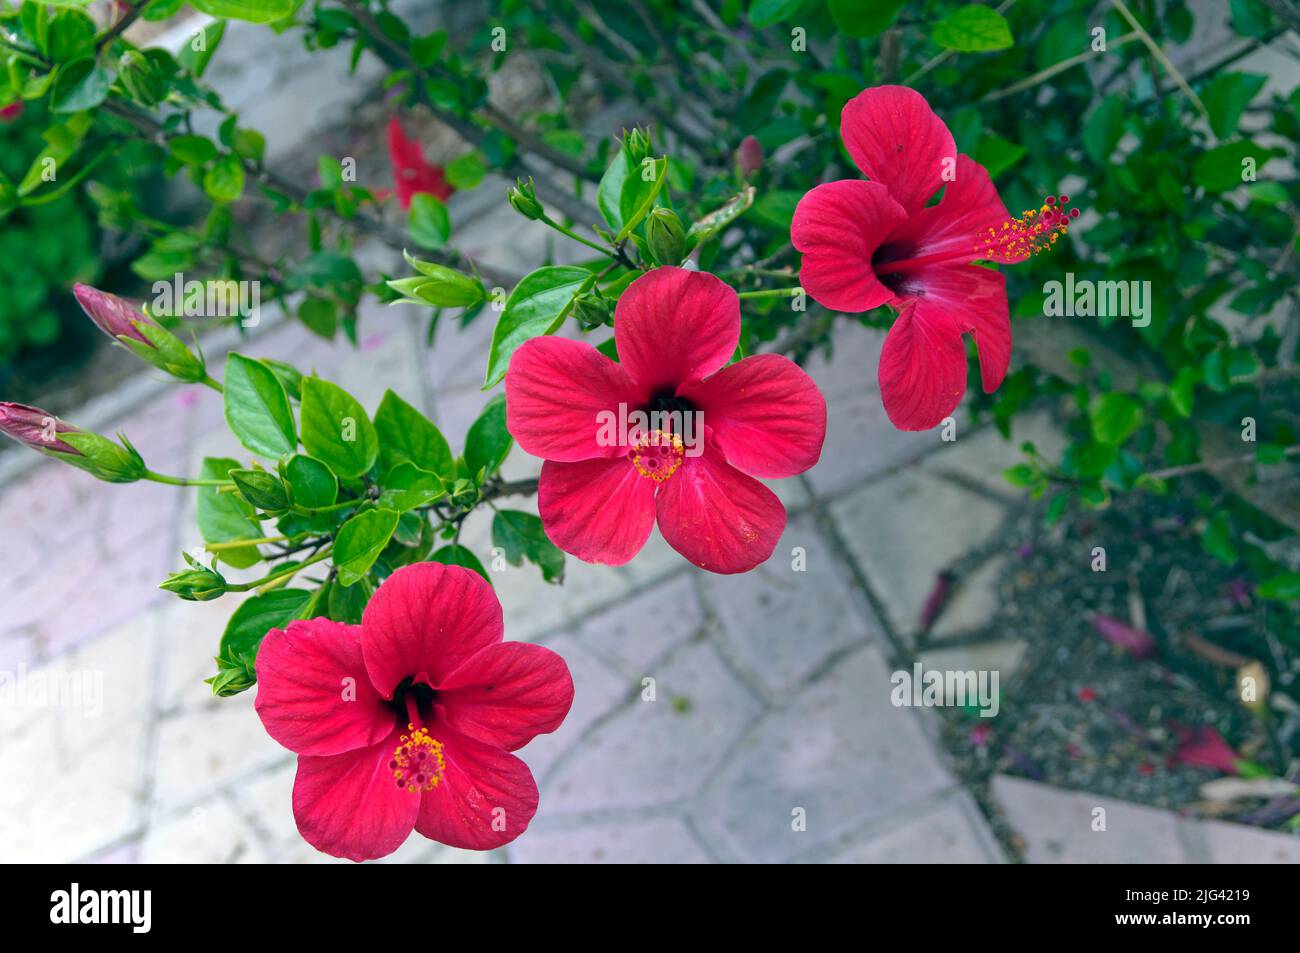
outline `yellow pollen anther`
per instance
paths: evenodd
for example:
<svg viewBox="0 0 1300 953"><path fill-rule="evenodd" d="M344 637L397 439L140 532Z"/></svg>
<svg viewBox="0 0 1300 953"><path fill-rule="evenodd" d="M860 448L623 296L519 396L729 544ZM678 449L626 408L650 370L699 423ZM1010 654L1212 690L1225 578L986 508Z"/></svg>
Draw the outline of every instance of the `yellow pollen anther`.
<svg viewBox="0 0 1300 953"><path fill-rule="evenodd" d="M411 793L433 790L443 779L445 771L444 744L429 736L427 728L415 729L413 723L408 723L409 734L403 734L389 764L397 786Z"/></svg>
<svg viewBox="0 0 1300 953"><path fill-rule="evenodd" d="M650 479L657 483L661 483L671 477L681 466L685 453L683 441L679 435L659 430L655 430L648 433L635 444L629 454L631 462L641 475Z"/></svg>
<svg viewBox="0 0 1300 953"><path fill-rule="evenodd" d="M1024 210L1019 217L988 228L974 252L980 257L990 260L1005 262L1020 261L1050 249L1060 236L1068 232L1068 223L1079 213L1066 205L1067 196L1051 197L1037 208Z"/></svg>

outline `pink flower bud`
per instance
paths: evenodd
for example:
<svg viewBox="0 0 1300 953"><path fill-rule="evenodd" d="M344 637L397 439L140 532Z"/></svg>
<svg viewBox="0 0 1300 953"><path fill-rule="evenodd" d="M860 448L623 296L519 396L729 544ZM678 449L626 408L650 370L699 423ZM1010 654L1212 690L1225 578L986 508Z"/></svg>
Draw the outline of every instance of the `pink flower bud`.
<svg viewBox="0 0 1300 953"><path fill-rule="evenodd" d="M1179 738L1179 744L1172 758L1173 763L1178 764L1211 768L1230 775L1239 775L1241 757L1213 727L1205 726L1192 729L1176 724L1173 729Z"/></svg>
<svg viewBox="0 0 1300 953"><path fill-rule="evenodd" d="M0 122L9 123L13 122L22 116L24 109L24 102L20 100L0 108Z"/></svg>
<svg viewBox="0 0 1300 953"><path fill-rule="evenodd" d="M762 146L754 136L750 135L743 139L736 153L737 159L742 175L747 178L755 174L762 168L764 156Z"/></svg>
<svg viewBox="0 0 1300 953"><path fill-rule="evenodd" d="M152 347L151 343L133 322L149 320L142 312L120 297L83 284L76 284L74 288L74 293L80 305L97 327L112 338L128 337Z"/></svg>
<svg viewBox="0 0 1300 953"><path fill-rule="evenodd" d="M1154 638L1150 633L1127 624L1116 618L1099 613L1093 613L1092 624L1107 641L1125 650L1138 659L1147 659L1157 654L1157 645Z"/></svg>
<svg viewBox="0 0 1300 953"><path fill-rule="evenodd" d="M57 434L80 432L77 428L60 420L49 413L38 408L16 403L0 402L0 432L37 451L52 451L80 456L80 451L57 438Z"/></svg>

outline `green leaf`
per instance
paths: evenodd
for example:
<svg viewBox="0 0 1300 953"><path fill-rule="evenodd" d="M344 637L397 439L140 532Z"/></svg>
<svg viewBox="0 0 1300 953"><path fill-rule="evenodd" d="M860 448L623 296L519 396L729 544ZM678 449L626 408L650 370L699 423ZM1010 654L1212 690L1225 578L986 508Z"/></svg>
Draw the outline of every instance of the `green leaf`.
<svg viewBox="0 0 1300 953"><path fill-rule="evenodd" d="M289 508L289 497L287 488L278 476L265 470L257 469L237 469L230 471L230 476L239 489L241 495L255 508L274 514L282 513Z"/></svg>
<svg viewBox="0 0 1300 953"><path fill-rule="evenodd" d="M224 20L217 21L200 27L183 45L176 57L178 63L196 77L202 76L216 51L224 35L226 24Z"/></svg>
<svg viewBox="0 0 1300 953"><path fill-rule="evenodd" d="M448 183L458 190L469 190L475 188L486 175L487 167L484 157L476 151L472 151L461 156L447 164L445 168L445 173Z"/></svg>
<svg viewBox="0 0 1300 953"><path fill-rule="evenodd" d="M338 306L332 299L308 295L300 304L297 317L312 332L325 339L333 339L338 328Z"/></svg>
<svg viewBox="0 0 1300 953"><path fill-rule="evenodd" d="M649 164L631 173L624 182L619 202L620 214L624 222L614 239L615 245L628 238L654 206L666 180L667 166L667 158L656 159L650 158ZM648 182L645 177L645 173L653 169L653 176Z"/></svg>
<svg viewBox="0 0 1300 953"><path fill-rule="evenodd" d="M1260 584L1256 590L1256 594L1263 598L1287 602L1300 600L1300 572L1288 571L1272 577Z"/></svg>
<svg viewBox="0 0 1300 953"><path fill-rule="evenodd" d="M170 138L167 144L170 154L186 165L197 166L203 166L217 157L219 151L216 145L207 136L186 134Z"/></svg>
<svg viewBox="0 0 1300 953"><path fill-rule="evenodd" d="M365 577L391 538L401 515L394 510L376 509L359 513L345 522L336 535L332 557L338 581L344 587L351 586Z"/></svg>
<svg viewBox="0 0 1300 953"><path fill-rule="evenodd" d="M1004 49L1012 46L1014 42L1008 23L1004 16L991 7L970 3L951 12L932 29L932 39L942 47L959 52L977 52Z"/></svg>
<svg viewBox="0 0 1300 953"><path fill-rule="evenodd" d="M77 113L95 108L107 98L111 83L108 73L91 58L87 57L67 64L59 69L55 78L51 99L53 111L57 113Z"/></svg>
<svg viewBox="0 0 1300 953"><path fill-rule="evenodd" d="M434 195L427 193L416 193L412 198L408 216L408 228L412 238L419 246L429 249L438 249L444 246L450 236L451 228L451 220L445 204Z"/></svg>
<svg viewBox="0 0 1300 953"><path fill-rule="evenodd" d="M1093 401L1090 411L1090 423L1093 436L1099 443L1115 446L1123 444L1142 423L1143 409L1141 403L1135 398L1127 394L1111 392L1099 395Z"/></svg>
<svg viewBox="0 0 1300 953"><path fill-rule="evenodd" d="M783 231L789 231L796 207L804 193L792 190L772 190L765 193L754 203L749 217L757 220L770 227Z"/></svg>
<svg viewBox="0 0 1300 953"><path fill-rule="evenodd" d="M828 4L833 20L840 31L851 37L872 37L881 33L891 25L899 12L908 0L829 0Z"/></svg>
<svg viewBox="0 0 1300 953"><path fill-rule="evenodd" d="M625 150L620 147L615 152L598 186L597 197L597 205L610 229L616 231L622 228L623 220L620 209L620 203L624 185L630 173L629 160Z"/></svg>
<svg viewBox="0 0 1300 953"><path fill-rule="evenodd" d="M1085 152L1097 163L1106 163L1123 135L1126 106L1123 98L1116 94L1105 96L1094 109L1084 124L1082 138Z"/></svg>
<svg viewBox="0 0 1300 953"><path fill-rule="evenodd" d="M1271 150L1262 148L1247 139L1217 147L1206 152L1197 160L1193 169L1193 177L1196 184L1211 192L1222 192L1246 183L1245 172L1249 165L1246 160L1253 160L1254 170L1256 174L1272 155Z"/></svg>
<svg viewBox="0 0 1300 953"><path fill-rule="evenodd" d="M505 375L511 355L524 342L536 336L554 333L562 324L571 309L575 296L594 284L594 274L586 269L573 266L545 266L525 276L510 295L494 330L484 388L496 385Z"/></svg>
<svg viewBox="0 0 1300 953"><path fill-rule="evenodd" d="M228 358L225 373L224 407L226 420L239 441L253 453L273 459L278 459L293 452L297 446L297 436L293 416L285 389L274 372L264 364L233 352Z"/></svg>
<svg viewBox="0 0 1300 953"><path fill-rule="evenodd" d="M1267 78L1263 75L1234 72L1223 72L1216 75L1205 91L1202 99L1210 118L1211 128L1220 139L1226 139L1235 134L1243 111L1249 103L1262 88Z"/></svg>
<svg viewBox="0 0 1300 953"><path fill-rule="evenodd" d="M1238 558L1238 552L1232 540L1232 529L1226 514L1220 510L1210 517L1201 535L1201 543L1206 552L1228 565L1234 564Z"/></svg>
<svg viewBox="0 0 1300 953"><path fill-rule="evenodd" d="M429 557L429 561L450 565L460 566L477 572L485 579L491 582L487 572L478 558L467 548L456 543L442 548L435 552Z"/></svg>
<svg viewBox="0 0 1300 953"><path fill-rule="evenodd" d="M220 203L232 203L242 196L246 181L244 168L240 158L232 153L221 156L205 173L203 181L204 190L213 201Z"/></svg>
<svg viewBox="0 0 1300 953"><path fill-rule="evenodd" d="M191 0L191 5L197 10L219 19L235 19L258 23L269 23L292 15L298 0Z"/></svg>
<svg viewBox="0 0 1300 953"><path fill-rule="evenodd" d="M749 18L752 25L757 28L762 28L783 21L797 13L803 4L803 0L753 0L749 8Z"/></svg>
<svg viewBox="0 0 1300 953"><path fill-rule="evenodd" d="M454 460L447 441L435 424L390 389L386 392L376 413L374 423L379 440L381 464L386 472L399 463L408 461L423 470L433 473L446 481L454 477Z"/></svg>
<svg viewBox="0 0 1300 953"><path fill-rule="evenodd" d="M441 478L436 474L420 468L408 461L397 463L383 478L383 489L379 499L379 505L384 508L405 512L430 503L444 495L446 488Z"/></svg>
<svg viewBox="0 0 1300 953"><path fill-rule="evenodd" d="M505 395L497 394L484 408L469 430L466 439L464 458L469 474L476 479L481 469L489 476L497 470L508 454L513 444L513 440L506 426L507 417Z"/></svg>
<svg viewBox="0 0 1300 953"><path fill-rule="evenodd" d="M313 377L303 379L301 409L302 441L309 454L322 461L341 477L352 480L368 472L378 457L378 438L374 427L362 406L348 393L333 383Z"/></svg>
<svg viewBox="0 0 1300 953"><path fill-rule="evenodd" d="M504 551L505 558L511 565L520 566L524 557L540 567L546 582L562 582L564 569L564 554L550 541L538 516L523 511L501 510L495 514L492 526L492 542Z"/></svg>
<svg viewBox="0 0 1300 953"><path fill-rule="evenodd" d="M1027 151L1026 147L996 135L988 135L981 139L974 152L974 158L988 170L990 178L997 178L1000 174L1013 166L1023 158Z"/></svg>
<svg viewBox="0 0 1300 953"><path fill-rule="evenodd" d="M228 621L219 643L218 662L241 667L251 680L256 680L255 661L261 643L266 634L273 629L282 629L296 618L312 597L312 593L306 590L285 588L274 590L248 599L238 606Z"/></svg>
<svg viewBox="0 0 1300 953"><path fill-rule="evenodd" d="M203 486L198 489L196 508L196 522L204 542L216 544L263 538L264 534L251 506L236 492L221 492L220 488ZM247 568L261 561L262 557L255 545L220 550L218 560L236 568ZM208 458L203 461L199 475L201 479L227 479L231 471L240 467L239 461L227 458Z"/></svg>
<svg viewBox="0 0 1300 953"><path fill-rule="evenodd" d="M303 454L296 454L288 460L285 466L285 476L293 503L298 506L307 509L316 509L331 506L337 501L338 491L338 480L332 470L322 461Z"/></svg>

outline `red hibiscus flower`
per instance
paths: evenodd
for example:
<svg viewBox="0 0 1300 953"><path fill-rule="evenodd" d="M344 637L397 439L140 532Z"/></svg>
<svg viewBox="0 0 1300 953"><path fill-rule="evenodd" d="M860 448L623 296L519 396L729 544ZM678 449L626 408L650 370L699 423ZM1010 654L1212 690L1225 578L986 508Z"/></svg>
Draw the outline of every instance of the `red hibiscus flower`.
<svg viewBox="0 0 1300 953"><path fill-rule="evenodd" d="M841 133L845 148L870 181L844 180L819 185L802 197L792 220L791 241L803 255L801 284L814 299L831 310L860 313L888 303L899 315L886 337L879 367L879 383L886 413L899 430L924 430L936 426L955 409L965 391L967 372L963 333L975 334L984 391L994 392L1008 371L1012 335L1003 274L970 264L977 260L1016 263L1051 245L1078 211L1065 208L1069 197L1050 198L1040 207L1012 220L984 168L966 155L957 155L952 135L918 92L898 85L867 88L843 107ZM942 201L930 207L925 203L943 187Z"/></svg>
<svg viewBox="0 0 1300 953"><path fill-rule="evenodd" d="M482 576L460 567L428 563L401 568L382 584L366 608L360 626L340 624L321 617L268 632L257 655L258 694L255 707L271 737L299 755L292 808L302 836L320 851L358 861L387 855L403 843L413 828L428 838L462 849L487 850L506 844L523 833L537 809L538 791L528 767L510 752L561 725L572 703L573 685L566 663L556 653L537 645L504 641L500 603Z"/></svg>
<svg viewBox="0 0 1300 953"><path fill-rule="evenodd" d="M428 162L419 143L408 138L398 118L394 116L388 125L388 149L394 177L396 194L402 209L409 209L413 195L420 193L431 194L444 201L453 193L453 188L447 181L442 167Z"/></svg>
<svg viewBox="0 0 1300 953"><path fill-rule="evenodd" d="M539 512L548 536L559 547L585 561L617 565L628 562L644 545L657 521L666 542L697 566L719 573L745 572L769 558L785 526L785 507L757 478L788 478L816 464L825 437L826 403L814 382L788 358L773 354L754 355L727 366L739 342L740 312L737 292L711 274L664 266L639 277L624 291L614 313L618 364L585 343L554 337L531 338L514 353L506 377L508 428L523 449L545 460L539 479ZM605 426L614 415L633 421L639 411L649 423L607 440Z"/></svg>

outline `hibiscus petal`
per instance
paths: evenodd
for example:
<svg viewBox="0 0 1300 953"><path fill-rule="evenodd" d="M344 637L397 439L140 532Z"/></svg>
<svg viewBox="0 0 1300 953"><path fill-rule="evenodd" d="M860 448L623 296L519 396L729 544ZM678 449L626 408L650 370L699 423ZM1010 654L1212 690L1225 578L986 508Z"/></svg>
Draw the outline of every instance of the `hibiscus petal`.
<svg viewBox="0 0 1300 953"><path fill-rule="evenodd" d="M593 460L574 463L544 462L539 480L538 509L547 535L556 546L584 561L612 565L621 565L632 559L643 547L653 528L655 516L655 483L637 472L624 456L613 460Z"/></svg>
<svg viewBox="0 0 1300 953"><path fill-rule="evenodd" d="M429 730L442 743L445 766L443 779L434 789L423 794L415 827L423 835L444 844L461 849L490 850L510 842L525 831L538 808L538 790L529 768L518 757L460 734L442 724Z"/></svg>
<svg viewBox="0 0 1300 953"><path fill-rule="evenodd" d="M792 361L779 354L754 355L727 367L703 383L684 386L678 392L698 409L729 464L753 476L767 478L789 477L809 469L818 461L826 433L826 401L812 379Z"/></svg>
<svg viewBox="0 0 1300 953"><path fill-rule="evenodd" d="M632 282L619 298L615 314L615 339L620 362L647 396L674 389L683 382L703 379L723 367L737 349L740 331L740 310L737 292L712 274L673 267L659 267Z"/></svg>
<svg viewBox="0 0 1300 953"><path fill-rule="evenodd" d="M686 457L680 470L661 486L656 502L660 532L670 545L695 565L713 572L729 574L749 571L770 557L784 529L786 518L785 509L776 496L761 483L726 463L717 445L709 445L699 457Z"/></svg>
<svg viewBox="0 0 1300 953"><path fill-rule="evenodd" d="M537 337L526 342L513 354L505 378L508 429L524 451L544 459L568 462L625 455L627 448L611 444L603 447L597 439L603 412L618 414L619 403L626 404L631 412L641 405L643 399L624 368L584 342L554 337Z"/></svg>
<svg viewBox="0 0 1300 953"><path fill-rule="evenodd" d="M285 630L271 630L264 636L256 660L258 686L255 708L269 735L283 746L301 755L327 756L369 746L387 736L394 726L394 715L371 684L367 674L361 647L361 628L320 618L291 622Z"/></svg>
<svg viewBox="0 0 1300 953"><path fill-rule="evenodd" d="M512 751L528 743L535 735L552 732L561 725L572 704L574 692L572 677L563 658L546 647L522 642L504 642L482 650L463 663L438 686L438 700L447 723L462 733L490 745Z"/></svg>
<svg viewBox="0 0 1300 953"><path fill-rule="evenodd" d="M903 86L879 86L864 90L845 105L841 117L841 135L846 148L861 171L872 180L885 186L893 198L909 213L915 213L943 184L943 172L951 168L957 153L952 135L919 92Z"/></svg>
<svg viewBox="0 0 1300 953"><path fill-rule="evenodd" d="M396 687L405 679L425 674L434 687L464 661L482 648L501 642L503 636L502 609L490 585L477 573L462 567L435 563L420 563L400 568L382 584L365 609L362 621L362 648L367 672L373 684L385 698L392 699Z"/></svg>
<svg viewBox="0 0 1300 953"><path fill-rule="evenodd" d="M871 268L872 256L894 229L906 220L907 215L882 185L858 180L842 180L817 186L804 195L796 207L791 226L791 242L803 255L800 276L801 285L814 300L835 311L858 312L869 310L890 300L894 294L878 280Z"/></svg>
<svg viewBox="0 0 1300 953"><path fill-rule="evenodd" d="M945 312L962 332L973 332L977 344L983 388L986 393L994 392L1004 379L1009 367L1012 344L1011 330L1004 275L991 269L969 265L944 265L908 270L908 282L917 282L924 290L924 294L917 303L918 317L927 321L936 312Z"/></svg>
<svg viewBox="0 0 1300 953"><path fill-rule="evenodd" d="M946 308L928 309L923 317L919 298L907 302L885 338L879 365L878 378L886 414L898 429L916 431L929 429L937 425L955 409L964 394L967 372L966 355L959 326L948 314Z"/></svg>
<svg viewBox="0 0 1300 953"><path fill-rule="evenodd" d="M293 812L300 833L312 846L330 855L360 861L381 857L393 852L403 843L415 825L420 805L420 796L398 787L388 765L399 742L400 733L394 730L385 740L371 746L328 757L300 756L293 792Z"/></svg>
<svg viewBox="0 0 1300 953"><path fill-rule="evenodd" d="M884 250L891 260L969 251L969 262L984 257L983 249L989 228L997 230L1011 218L985 168L966 155L959 155L955 168L955 180L947 182L942 200L936 205L922 208L891 236Z"/></svg>

